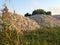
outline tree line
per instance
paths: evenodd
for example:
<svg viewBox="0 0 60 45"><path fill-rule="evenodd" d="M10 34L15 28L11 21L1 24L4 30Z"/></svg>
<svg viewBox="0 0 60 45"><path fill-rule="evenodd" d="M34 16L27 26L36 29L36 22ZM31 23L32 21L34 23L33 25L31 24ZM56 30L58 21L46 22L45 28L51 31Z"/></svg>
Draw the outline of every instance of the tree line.
<svg viewBox="0 0 60 45"><path fill-rule="evenodd" d="M37 9L33 11L32 14L27 13L23 16L32 16L38 14L48 15L52 15L52 12L50 11L46 11L42 9Z"/></svg>

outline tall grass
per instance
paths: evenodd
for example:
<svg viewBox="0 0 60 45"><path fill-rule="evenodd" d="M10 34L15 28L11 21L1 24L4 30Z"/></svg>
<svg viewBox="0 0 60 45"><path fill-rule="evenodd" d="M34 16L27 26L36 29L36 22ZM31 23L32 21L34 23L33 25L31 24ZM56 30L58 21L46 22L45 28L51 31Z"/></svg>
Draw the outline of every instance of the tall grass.
<svg viewBox="0 0 60 45"><path fill-rule="evenodd" d="M29 32L25 32L24 30L24 33L21 38L21 39L23 43L23 45L60 45L60 27L56 27L54 28L45 28L33 31Z"/></svg>
<svg viewBox="0 0 60 45"><path fill-rule="evenodd" d="M31 31L27 32L29 31L24 31L22 35L19 33L18 35L16 30L9 30L0 32L0 45L60 45L60 27L56 27L54 28L48 28L38 29L34 31Z"/></svg>

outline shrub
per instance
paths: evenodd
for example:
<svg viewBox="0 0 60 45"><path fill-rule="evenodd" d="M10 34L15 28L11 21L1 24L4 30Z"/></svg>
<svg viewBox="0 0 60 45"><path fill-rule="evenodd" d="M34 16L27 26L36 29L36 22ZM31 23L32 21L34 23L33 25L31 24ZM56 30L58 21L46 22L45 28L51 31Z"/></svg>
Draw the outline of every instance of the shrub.
<svg viewBox="0 0 60 45"><path fill-rule="evenodd" d="M38 10L34 10L32 13L32 15L41 14L46 14L46 12L42 9L36 9Z"/></svg>
<svg viewBox="0 0 60 45"><path fill-rule="evenodd" d="M51 15L52 14L51 11L49 11L45 13L47 14L45 15Z"/></svg>
<svg viewBox="0 0 60 45"><path fill-rule="evenodd" d="M32 15L28 13L27 13L23 16L27 16L25 17L30 16Z"/></svg>

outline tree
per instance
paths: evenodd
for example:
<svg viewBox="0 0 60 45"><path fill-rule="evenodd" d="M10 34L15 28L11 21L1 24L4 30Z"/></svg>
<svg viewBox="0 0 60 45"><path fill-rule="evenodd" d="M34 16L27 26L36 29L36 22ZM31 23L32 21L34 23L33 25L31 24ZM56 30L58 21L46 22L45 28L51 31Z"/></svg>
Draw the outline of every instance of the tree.
<svg viewBox="0 0 60 45"><path fill-rule="evenodd" d="M32 15L28 13L27 13L23 16L27 16L25 17L30 16Z"/></svg>
<svg viewBox="0 0 60 45"><path fill-rule="evenodd" d="M38 10L34 10L32 13L32 15L41 14L47 14L45 13L47 12L42 9L36 9Z"/></svg>
<svg viewBox="0 0 60 45"><path fill-rule="evenodd" d="M53 14L50 12L52 11L48 11L46 12L45 10L41 9L36 9L38 10L35 10L31 13L33 14L26 13L25 16L27 17L28 16L32 16L38 14L49 15Z"/></svg>
<svg viewBox="0 0 60 45"><path fill-rule="evenodd" d="M45 15L51 15L52 14L51 11L49 11L45 13L47 14Z"/></svg>

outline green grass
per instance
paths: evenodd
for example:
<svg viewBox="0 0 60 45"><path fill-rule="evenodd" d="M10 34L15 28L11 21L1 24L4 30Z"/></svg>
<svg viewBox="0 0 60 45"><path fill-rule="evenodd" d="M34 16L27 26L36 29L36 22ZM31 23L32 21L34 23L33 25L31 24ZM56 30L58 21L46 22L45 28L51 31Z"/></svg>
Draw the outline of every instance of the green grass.
<svg viewBox="0 0 60 45"><path fill-rule="evenodd" d="M22 45L20 44L25 45L60 45L60 27L55 27L53 28L48 28L38 29L34 31L24 31L22 35L21 34L17 34L16 30L9 30L11 31L7 30L9 31L4 31L0 32L0 45Z"/></svg>
<svg viewBox="0 0 60 45"><path fill-rule="evenodd" d="M57 28L49 28L39 29L35 31L27 32L25 33L24 31L24 33L21 38L21 39L23 43L23 45L60 45L60 27L55 27Z"/></svg>

